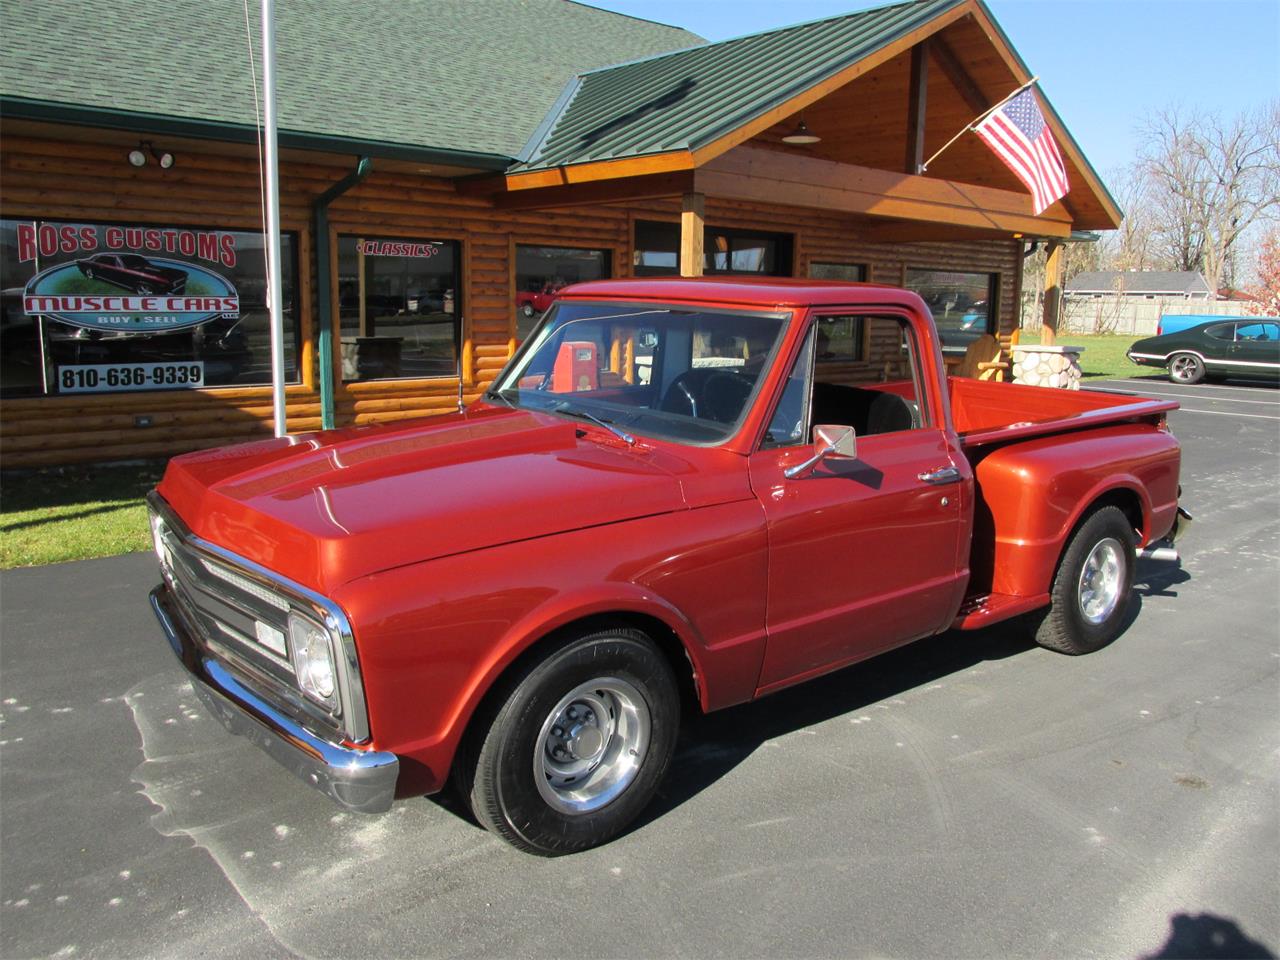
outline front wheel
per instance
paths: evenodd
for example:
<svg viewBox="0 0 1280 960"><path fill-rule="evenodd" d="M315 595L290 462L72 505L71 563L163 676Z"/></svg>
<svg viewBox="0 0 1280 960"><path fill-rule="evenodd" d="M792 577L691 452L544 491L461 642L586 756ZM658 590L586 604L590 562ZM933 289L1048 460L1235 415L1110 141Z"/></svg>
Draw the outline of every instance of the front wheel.
<svg viewBox="0 0 1280 960"><path fill-rule="evenodd" d="M1203 361L1196 355L1188 353L1180 353L1174 355L1169 362L1169 377L1172 382L1191 385L1201 382L1205 376L1205 369Z"/></svg>
<svg viewBox="0 0 1280 960"><path fill-rule="evenodd" d="M1035 632L1035 641L1045 648L1069 655L1078 655L1095 651L1113 641L1122 629L1133 583L1136 536L1128 519L1118 507L1107 506L1097 510L1079 527L1063 554L1051 591L1051 605L1041 613Z"/></svg>
<svg viewBox="0 0 1280 960"><path fill-rule="evenodd" d="M516 682L485 729L478 731L474 763L463 767L463 786L478 822L508 842L527 852L551 856L581 851L605 843L620 834L650 801L674 753L680 706L675 679L666 658L643 633L624 627L580 635L532 664Z"/></svg>

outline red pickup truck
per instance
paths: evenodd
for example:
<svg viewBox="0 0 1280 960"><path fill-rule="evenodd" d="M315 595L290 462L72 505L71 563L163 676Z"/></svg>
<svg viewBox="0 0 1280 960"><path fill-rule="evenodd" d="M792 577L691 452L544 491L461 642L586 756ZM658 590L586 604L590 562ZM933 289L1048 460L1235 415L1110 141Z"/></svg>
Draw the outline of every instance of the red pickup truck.
<svg viewBox="0 0 1280 960"><path fill-rule="evenodd" d="M671 759L682 710L710 711L745 702L931 634L1023 617L1041 645L1072 655L1099 649L1122 630L1137 555L1177 531L1180 451L1165 422L1174 402L946 378L932 318L916 294L862 283L724 280L597 281L568 288L481 400L455 415L270 440L174 458L149 503L163 581L150 598L169 640L211 711L348 809L381 813L399 796L440 791L452 779L480 822L521 849L548 855L586 849L618 835L651 798Z"/></svg>

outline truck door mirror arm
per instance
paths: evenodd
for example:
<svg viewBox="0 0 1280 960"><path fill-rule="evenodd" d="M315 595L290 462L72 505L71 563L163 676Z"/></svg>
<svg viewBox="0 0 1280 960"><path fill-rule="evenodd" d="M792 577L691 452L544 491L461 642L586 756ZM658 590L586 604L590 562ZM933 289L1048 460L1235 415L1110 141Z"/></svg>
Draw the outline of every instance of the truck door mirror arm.
<svg viewBox="0 0 1280 960"><path fill-rule="evenodd" d="M795 479L811 471L822 461L829 458L845 460L856 459L857 453L856 431L851 425L814 425L813 432L814 454L808 460L784 470L784 476L788 479Z"/></svg>

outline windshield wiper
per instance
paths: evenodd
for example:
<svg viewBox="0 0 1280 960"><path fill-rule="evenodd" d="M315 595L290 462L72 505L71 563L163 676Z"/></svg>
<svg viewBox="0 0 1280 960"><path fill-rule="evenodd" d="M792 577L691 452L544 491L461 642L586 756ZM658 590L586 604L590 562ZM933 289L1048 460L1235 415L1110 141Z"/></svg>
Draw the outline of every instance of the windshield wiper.
<svg viewBox="0 0 1280 960"><path fill-rule="evenodd" d="M552 412L559 413L586 419L604 428L629 445L636 445L635 437L606 420L581 409L571 409L568 401L562 401L551 408Z"/></svg>

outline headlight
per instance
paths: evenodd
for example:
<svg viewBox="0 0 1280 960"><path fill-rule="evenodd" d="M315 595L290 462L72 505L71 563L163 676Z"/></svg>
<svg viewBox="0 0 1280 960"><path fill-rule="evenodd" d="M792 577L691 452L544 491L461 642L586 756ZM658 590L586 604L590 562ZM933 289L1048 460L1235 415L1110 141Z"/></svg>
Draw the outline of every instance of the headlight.
<svg viewBox="0 0 1280 960"><path fill-rule="evenodd" d="M291 612L288 617L288 628L290 651L298 684L305 694L332 710L337 709L336 683L331 636L328 630L312 619L297 612Z"/></svg>

